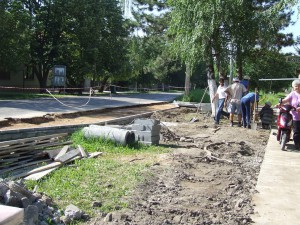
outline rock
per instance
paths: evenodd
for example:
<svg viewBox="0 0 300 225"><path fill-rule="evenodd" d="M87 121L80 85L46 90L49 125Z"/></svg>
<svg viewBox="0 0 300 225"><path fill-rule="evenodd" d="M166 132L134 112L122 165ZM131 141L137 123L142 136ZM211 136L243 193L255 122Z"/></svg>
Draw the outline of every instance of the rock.
<svg viewBox="0 0 300 225"><path fill-rule="evenodd" d="M9 189L9 188L4 182L0 182L0 197L5 195L5 194Z"/></svg>
<svg viewBox="0 0 300 225"><path fill-rule="evenodd" d="M65 217L66 217L72 221L74 220L78 220L81 219L83 212L76 206L71 204L66 207L65 213Z"/></svg>
<svg viewBox="0 0 300 225"><path fill-rule="evenodd" d="M25 225L39 225L39 221L38 218L39 214L37 206L31 205L30 205L25 209L24 214L24 221Z"/></svg>
<svg viewBox="0 0 300 225"><path fill-rule="evenodd" d="M22 206L23 208L27 208L30 204L31 203L27 197L23 197L22 199L21 197Z"/></svg>
<svg viewBox="0 0 300 225"><path fill-rule="evenodd" d="M100 202L96 201L92 203L92 207L101 207L102 206L102 202Z"/></svg>
<svg viewBox="0 0 300 225"><path fill-rule="evenodd" d="M112 214L110 213L108 213L104 219L104 222L111 222L112 220Z"/></svg>
<svg viewBox="0 0 300 225"><path fill-rule="evenodd" d="M5 193L4 197L4 201L5 205L10 206L17 207L21 208L22 206L21 196L14 192L10 190L9 190Z"/></svg>
<svg viewBox="0 0 300 225"><path fill-rule="evenodd" d="M32 202L36 200L36 197L28 190L24 187L17 183L13 181L11 181L8 183L10 190L11 190L17 193L19 193L24 196L28 198L30 202Z"/></svg>
<svg viewBox="0 0 300 225"><path fill-rule="evenodd" d="M46 203L48 205L52 205L53 203L52 199L51 198L46 196L47 195L43 195L41 199L42 199L42 201Z"/></svg>
<svg viewBox="0 0 300 225"><path fill-rule="evenodd" d="M181 215L177 215L173 218L173 222L176 224L180 224L182 217Z"/></svg>

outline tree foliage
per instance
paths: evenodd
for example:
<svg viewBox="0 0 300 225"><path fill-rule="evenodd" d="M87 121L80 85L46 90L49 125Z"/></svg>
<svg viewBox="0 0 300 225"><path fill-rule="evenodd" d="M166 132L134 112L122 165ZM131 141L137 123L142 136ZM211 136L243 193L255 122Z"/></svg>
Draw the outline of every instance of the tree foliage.
<svg viewBox="0 0 300 225"><path fill-rule="evenodd" d="M242 1L238 0L218 1L175 0L168 0L172 8L172 18L170 28L171 35L175 36L174 48L183 61L193 64L200 60L207 61L208 70L215 71L211 67L213 60L216 61L218 71L222 75L226 74L225 70L229 55L236 57L237 68L239 69L239 76L242 77L242 72L243 60L252 49L260 46L261 48L273 46L278 43L278 33L283 27L287 25L290 19L290 12L286 11L290 5L288 5L291 1L271 1L267 0L263 1Z"/></svg>
<svg viewBox="0 0 300 225"><path fill-rule="evenodd" d="M4 0L0 2L0 67L2 70L13 71L19 70L20 68L16 66L16 62L20 62L25 63L28 57L28 35L27 28L25 24L19 22L26 20L26 16L18 13L21 9L21 3L8 0Z"/></svg>
<svg viewBox="0 0 300 225"><path fill-rule="evenodd" d="M0 29L4 31L3 33L5 37L1 38L1 43L6 44L9 50L18 49L17 39L20 43L21 38L15 37L24 37L24 47L21 54L14 54L17 55L27 55L27 61L17 60L12 63L24 64L31 67L39 81L42 88L46 87L51 68L58 63L63 65L67 65L68 77L76 81L82 81L84 76L90 76L95 80L106 79L112 79L122 73L127 54L126 49L127 38L129 34L126 28L119 1L115 0L72 0L68 1L60 0L46 0L42 1L32 0L24 0L16 1L13 0L1 2L1 20L7 23L1 23ZM6 56L0 61L9 60L8 56L2 48L0 55ZM8 25L16 28L14 29L8 29ZM12 43L13 45L7 45L7 43Z"/></svg>

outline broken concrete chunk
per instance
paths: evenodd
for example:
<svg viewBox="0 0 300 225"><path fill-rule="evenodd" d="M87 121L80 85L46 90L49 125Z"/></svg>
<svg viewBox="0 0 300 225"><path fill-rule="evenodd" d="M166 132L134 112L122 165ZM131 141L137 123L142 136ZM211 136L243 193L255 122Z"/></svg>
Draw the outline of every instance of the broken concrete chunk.
<svg viewBox="0 0 300 225"><path fill-rule="evenodd" d="M67 220L72 220L70 221L77 220L81 219L83 212L76 206L71 204L66 207L65 213L65 217L67 217Z"/></svg>

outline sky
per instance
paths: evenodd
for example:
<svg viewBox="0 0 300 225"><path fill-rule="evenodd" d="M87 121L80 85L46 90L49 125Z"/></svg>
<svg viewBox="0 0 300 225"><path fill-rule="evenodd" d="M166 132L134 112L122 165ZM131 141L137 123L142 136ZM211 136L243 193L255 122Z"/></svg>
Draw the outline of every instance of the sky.
<svg viewBox="0 0 300 225"><path fill-rule="evenodd" d="M295 12L292 17L292 21L293 21L297 22L292 26L291 25L284 30L283 32L286 33L293 33L294 40L297 36L300 36L300 11L298 10L300 7L300 1L298 4L293 7L293 9ZM295 51L294 47L286 47L282 49L283 54L284 53L292 53L297 54L296 49Z"/></svg>

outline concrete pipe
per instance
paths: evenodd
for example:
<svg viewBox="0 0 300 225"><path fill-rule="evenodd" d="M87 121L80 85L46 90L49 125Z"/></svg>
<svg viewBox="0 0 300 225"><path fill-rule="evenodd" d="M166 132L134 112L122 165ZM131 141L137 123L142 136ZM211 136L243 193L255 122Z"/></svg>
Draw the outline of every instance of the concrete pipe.
<svg viewBox="0 0 300 225"><path fill-rule="evenodd" d="M128 145L132 145L135 141L135 136L134 132L127 130L109 127L105 126L91 125L88 127L83 128L84 136L87 138L92 137L96 138L100 137L106 140L107 139L111 140L124 146Z"/></svg>

